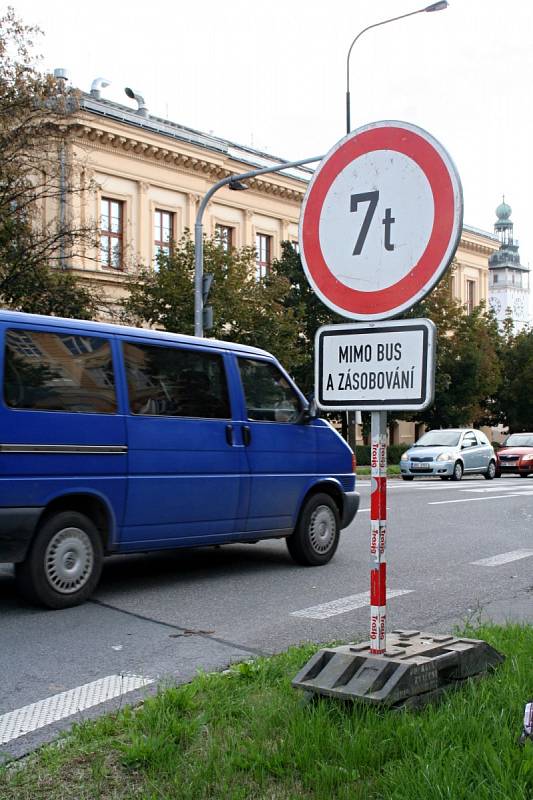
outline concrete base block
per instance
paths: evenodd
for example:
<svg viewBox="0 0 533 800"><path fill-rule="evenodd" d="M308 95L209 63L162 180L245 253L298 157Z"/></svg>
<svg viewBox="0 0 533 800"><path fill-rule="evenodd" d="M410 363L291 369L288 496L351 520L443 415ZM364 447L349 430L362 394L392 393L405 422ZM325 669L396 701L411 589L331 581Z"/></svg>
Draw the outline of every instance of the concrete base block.
<svg viewBox="0 0 533 800"><path fill-rule="evenodd" d="M458 686L467 679L485 674L504 661L504 657L485 641L409 630L396 630L387 635L387 652L383 655L370 655L370 642L322 649L315 654L293 680L292 685L307 692L349 700L362 700L373 704L415 708L437 699L445 692Z"/></svg>

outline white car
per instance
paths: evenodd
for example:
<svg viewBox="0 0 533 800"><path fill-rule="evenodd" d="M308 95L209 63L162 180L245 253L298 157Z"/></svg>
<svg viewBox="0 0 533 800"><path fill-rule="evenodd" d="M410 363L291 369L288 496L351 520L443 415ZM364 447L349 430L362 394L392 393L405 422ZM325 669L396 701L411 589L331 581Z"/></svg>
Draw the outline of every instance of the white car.
<svg viewBox="0 0 533 800"><path fill-rule="evenodd" d="M488 480L492 480L496 475L496 457L492 446L483 432L469 428L465 429L437 429L428 431L410 448L402 454L400 462L402 480L412 481L416 475L437 476L444 480L461 480L463 474L480 473Z"/></svg>

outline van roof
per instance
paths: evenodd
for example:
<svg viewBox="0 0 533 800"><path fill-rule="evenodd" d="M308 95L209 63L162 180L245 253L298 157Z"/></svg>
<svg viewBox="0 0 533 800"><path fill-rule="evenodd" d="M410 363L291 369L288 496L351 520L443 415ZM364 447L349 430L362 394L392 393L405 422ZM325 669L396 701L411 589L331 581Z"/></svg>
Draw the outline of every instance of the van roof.
<svg viewBox="0 0 533 800"><path fill-rule="evenodd" d="M159 330L131 327L108 323L64 318L4 310L0 310L0 320L18 324L25 324L34 326L59 327L66 329L78 329L82 328L88 331L133 337L140 337L162 341L202 344L205 347L213 347L259 355L271 355L266 351L259 348L231 342L192 336Z"/></svg>

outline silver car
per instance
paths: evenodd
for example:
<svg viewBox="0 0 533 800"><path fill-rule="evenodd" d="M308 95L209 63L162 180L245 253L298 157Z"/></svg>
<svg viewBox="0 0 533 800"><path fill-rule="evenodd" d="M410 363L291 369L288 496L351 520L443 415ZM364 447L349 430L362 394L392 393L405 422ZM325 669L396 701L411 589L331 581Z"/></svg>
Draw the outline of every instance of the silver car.
<svg viewBox="0 0 533 800"><path fill-rule="evenodd" d="M493 448L484 433L471 429L436 429L427 432L410 448L401 455L400 466L402 479L410 481L417 475L439 476L443 480L460 480L465 473L482 473L487 480L492 480L496 474L496 458Z"/></svg>

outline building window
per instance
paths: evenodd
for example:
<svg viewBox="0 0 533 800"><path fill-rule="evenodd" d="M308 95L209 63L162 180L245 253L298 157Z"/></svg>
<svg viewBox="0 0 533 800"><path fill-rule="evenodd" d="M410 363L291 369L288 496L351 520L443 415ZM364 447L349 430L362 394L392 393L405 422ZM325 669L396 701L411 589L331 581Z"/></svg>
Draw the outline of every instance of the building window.
<svg viewBox="0 0 533 800"><path fill-rule="evenodd" d="M466 301L467 311L469 314L473 312L475 305L475 281L471 280L466 280Z"/></svg>
<svg viewBox="0 0 533 800"><path fill-rule="evenodd" d="M107 198L102 198L101 203L100 242L100 261L103 267L118 269L123 269L123 216L124 202Z"/></svg>
<svg viewBox="0 0 533 800"><path fill-rule="evenodd" d="M154 233L153 252L154 266L157 270L159 265L158 260L159 256L170 256L172 252L174 221L174 213L167 211L156 209L154 213Z"/></svg>
<svg viewBox="0 0 533 800"><path fill-rule="evenodd" d="M234 245L234 229L228 225L216 224L215 229L215 240L224 251L230 251Z"/></svg>
<svg viewBox="0 0 533 800"><path fill-rule="evenodd" d="M265 278L269 270L271 265L272 237L268 235L260 233L256 235L256 279L259 280Z"/></svg>
<svg viewBox="0 0 533 800"><path fill-rule="evenodd" d="M298 255L300 252L300 248L299 241L295 240L292 240L291 243L293 249Z"/></svg>
<svg viewBox="0 0 533 800"><path fill-rule="evenodd" d="M494 274L493 275L493 282L494 284L498 282L498 274L496 273Z"/></svg>

